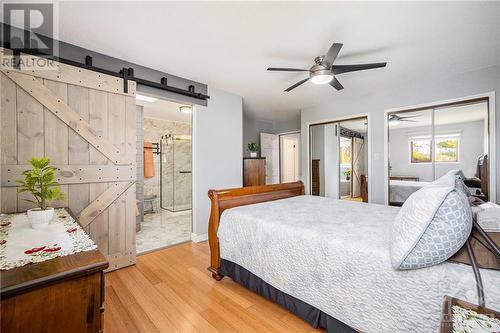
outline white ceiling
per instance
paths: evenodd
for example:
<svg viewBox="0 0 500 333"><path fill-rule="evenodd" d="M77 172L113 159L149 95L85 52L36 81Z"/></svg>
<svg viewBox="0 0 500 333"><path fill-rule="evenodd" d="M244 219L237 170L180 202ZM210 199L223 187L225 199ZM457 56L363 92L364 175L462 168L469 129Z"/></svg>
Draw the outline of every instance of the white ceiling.
<svg viewBox="0 0 500 333"><path fill-rule="evenodd" d="M500 2L493 2L129 2L59 2L59 36L61 40L197 81L243 96L244 109L249 117L265 120L286 120L296 117L301 108L329 101L342 94L358 98L413 81L425 84L431 80L494 65L500 64ZM304 73L272 73L265 70L269 66L309 68L315 56L325 53L332 42L342 42L344 46L336 63L343 64L388 61L387 68L339 75L339 79L346 89L339 92L328 86L314 86L309 82L289 93L282 91L304 77Z"/></svg>
<svg viewBox="0 0 500 333"><path fill-rule="evenodd" d="M144 117L151 118L174 121L180 122L191 123L191 115L183 113L179 111L179 107L187 104L181 104L173 102L167 100L159 99L153 102L149 102L138 100L136 98L136 104L143 106L144 113Z"/></svg>

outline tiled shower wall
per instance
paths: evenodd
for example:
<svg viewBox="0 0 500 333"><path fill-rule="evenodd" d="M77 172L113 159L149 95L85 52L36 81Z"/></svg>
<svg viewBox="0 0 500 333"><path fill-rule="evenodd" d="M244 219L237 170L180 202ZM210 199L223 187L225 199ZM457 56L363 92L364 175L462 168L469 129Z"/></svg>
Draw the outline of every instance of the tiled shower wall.
<svg viewBox="0 0 500 333"><path fill-rule="evenodd" d="M144 118L143 131L144 136L142 140L154 142L159 142L161 137L169 134L176 135L191 135L191 124L187 123L151 118ZM156 194L159 201L160 195L160 156L156 154L153 155L154 162L155 174L153 178L144 179L144 195ZM191 159L189 155L189 160Z"/></svg>

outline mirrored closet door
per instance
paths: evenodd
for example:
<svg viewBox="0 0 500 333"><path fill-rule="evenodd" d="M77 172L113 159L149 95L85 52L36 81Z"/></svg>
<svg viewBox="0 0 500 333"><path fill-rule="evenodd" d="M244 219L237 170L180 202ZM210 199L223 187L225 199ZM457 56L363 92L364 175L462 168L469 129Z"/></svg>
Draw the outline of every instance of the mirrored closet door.
<svg viewBox="0 0 500 333"><path fill-rule="evenodd" d="M364 117L342 121L310 125L310 193L314 195L323 196L332 198L364 202L368 201L368 182L367 132L367 118Z"/></svg>
<svg viewBox="0 0 500 333"><path fill-rule="evenodd" d="M389 182L389 205L401 206L412 193L452 170L459 169L463 171L466 184L474 195L488 201L488 144L489 140L488 131L488 99L472 101L443 105L421 109L400 111L388 114Z"/></svg>

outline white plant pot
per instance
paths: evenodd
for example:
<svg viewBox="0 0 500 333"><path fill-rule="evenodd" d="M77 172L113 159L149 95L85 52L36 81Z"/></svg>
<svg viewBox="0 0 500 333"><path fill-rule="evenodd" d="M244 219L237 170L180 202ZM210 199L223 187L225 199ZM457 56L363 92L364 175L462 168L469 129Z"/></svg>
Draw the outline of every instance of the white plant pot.
<svg viewBox="0 0 500 333"><path fill-rule="evenodd" d="M50 207L45 210L41 210L38 208L29 209L27 212L28 220L30 224L33 229L38 229L46 227L52 219L54 215L54 208Z"/></svg>
<svg viewBox="0 0 500 333"><path fill-rule="evenodd" d="M257 157L257 152L250 152L250 157L254 157L253 158Z"/></svg>

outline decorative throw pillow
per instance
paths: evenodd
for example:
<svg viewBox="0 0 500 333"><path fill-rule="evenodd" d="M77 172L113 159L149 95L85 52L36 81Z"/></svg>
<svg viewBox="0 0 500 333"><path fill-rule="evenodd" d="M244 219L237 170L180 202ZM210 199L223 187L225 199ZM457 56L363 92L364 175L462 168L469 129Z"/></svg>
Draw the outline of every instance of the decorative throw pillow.
<svg viewBox="0 0 500 333"><path fill-rule="evenodd" d="M464 182L465 177L462 170L457 169L455 170L451 170L441 177L437 179L430 184L432 186L447 186L454 187L461 191L468 197L472 195L469 189Z"/></svg>
<svg viewBox="0 0 500 333"><path fill-rule="evenodd" d="M426 186L412 194L405 202L395 219L393 228L391 252L391 259L393 267L400 270L424 268L444 262L461 248L469 236L472 228L472 213L466 195L453 187L447 186Z"/></svg>

